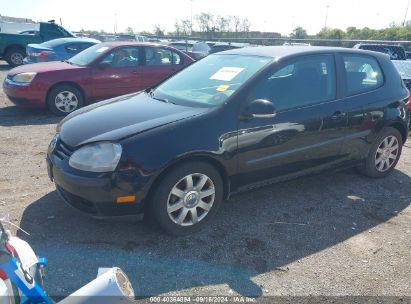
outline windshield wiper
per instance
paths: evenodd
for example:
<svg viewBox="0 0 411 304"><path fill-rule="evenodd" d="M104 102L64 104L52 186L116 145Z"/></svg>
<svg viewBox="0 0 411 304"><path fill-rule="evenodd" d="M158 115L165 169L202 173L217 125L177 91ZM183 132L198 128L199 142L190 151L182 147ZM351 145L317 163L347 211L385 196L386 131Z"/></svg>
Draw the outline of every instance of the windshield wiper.
<svg viewBox="0 0 411 304"><path fill-rule="evenodd" d="M154 99L162 102L175 104L175 103L168 100L169 99L165 99L157 98L152 96L150 97Z"/></svg>
<svg viewBox="0 0 411 304"><path fill-rule="evenodd" d="M145 90L146 94L148 94L151 98L162 102L175 104L174 102L170 101L167 99L163 99L155 97L154 96L154 89L150 88L151 89Z"/></svg>
<svg viewBox="0 0 411 304"><path fill-rule="evenodd" d="M68 60L64 60L62 61L71 65L72 65L74 64L70 61Z"/></svg>
<svg viewBox="0 0 411 304"><path fill-rule="evenodd" d="M151 97L152 97L154 93L154 89L150 88L145 90L146 94L147 94Z"/></svg>

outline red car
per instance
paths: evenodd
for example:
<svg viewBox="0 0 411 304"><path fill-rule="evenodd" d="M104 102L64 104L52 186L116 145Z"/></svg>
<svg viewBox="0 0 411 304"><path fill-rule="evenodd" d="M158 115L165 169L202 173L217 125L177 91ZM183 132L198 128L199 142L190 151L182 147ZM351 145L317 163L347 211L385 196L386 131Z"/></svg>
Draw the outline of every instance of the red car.
<svg viewBox="0 0 411 304"><path fill-rule="evenodd" d="M37 107L46 107L57 115L65 115L89 103L142 90L154 85L174 73L193 62L192 58L175 48L154 44L126 42L111 42L98 44L87 49L66 61L38 63L21 66L10 70L2 85L5 93L13 103L20 106Z"/></svg>

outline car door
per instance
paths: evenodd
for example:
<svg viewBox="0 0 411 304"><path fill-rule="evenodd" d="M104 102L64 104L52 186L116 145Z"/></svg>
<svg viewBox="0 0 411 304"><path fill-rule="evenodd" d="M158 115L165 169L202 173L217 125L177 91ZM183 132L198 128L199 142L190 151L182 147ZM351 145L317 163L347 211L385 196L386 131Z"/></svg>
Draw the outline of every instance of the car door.
<svg viewBox="0 0 411 304"><path fill-rule="evenodd" d="M166 78L175 73L184 67L183 62L182 56L176 52L172 50L167 48L157 47L150 47L146 46L144 48L142 72L144 75L144 84L145 88L151 87Z"/></svg>
<svg viewBox="0 0 411 304"><path fill-rule="evenodd" d="M346 116L340 109L342 105L342 100L338 98L335 60L332 54L303 56L290 60L277 67L257 80L246 99L245 105L254 99L265 99L273 103L276 110L275 117L256 117L252 119L240 119L238 133L239 171L243 184L247 184L300 172L306 172L328 166L339 162L341 158L341 146L347 121Z"/></svg>
<svg viewBox="0 0 411 304"><path fill-rule="evenodd" d="M376 58L368 55L344 53L339 56L340 64L342 68L344 95L344 112L346 112L348 117L348 125L346 129L346 135L344 144L342 148L342 153L349 159L354 161L363 158L369 149L369 144L366 138L379 125L383 124L386 101L390 97L386 96L386 90L383 90L384 78L381 68Z"/></svg>
<svg viewBox="0 0 411 304"><path fill-rule="evenodd" d="M98 100L109 98L135 92L144 89L143 74L141 66L141 48L137 46L131 47L119 47L114 49L103 57L98 63L93 66L92 71L93 99Z"/></svg>

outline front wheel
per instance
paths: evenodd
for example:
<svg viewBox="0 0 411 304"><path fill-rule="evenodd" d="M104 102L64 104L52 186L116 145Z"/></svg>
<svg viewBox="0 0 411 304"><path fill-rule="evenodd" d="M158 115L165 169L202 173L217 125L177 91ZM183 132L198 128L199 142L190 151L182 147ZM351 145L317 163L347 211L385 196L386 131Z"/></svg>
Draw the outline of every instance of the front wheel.
<svg viewBox="0 0 411 304"><path fill-rule="evenodd" d="M384 177L390 174L395 167L399 160L401 155L403 142L402 141L402 137L400 133L396 128L388 127L381 132L373 144L365 161L363 165L360 169L362 173L370 177L377 178Z"/></svg>
<svg viewBox="0 0 411 304"><path fill-rule="evenodd" d="M149 202L150 214L165 232L174 235L185 235L196 231L206 226L216 213L223 199L223 184L222 179L219 173L214 167L207 163L203 162L188 162L171 170L160 182Z"/></svg>
<svg viewBox="0 0 411 304"><path fill-rule="evenodd" d="M83 106L84 100L82 93L78 89L73 86L69 85L59 85L51 90L48 96L47 103L49 110L56 115L60 116L64 116L70 113Z"/></svg>

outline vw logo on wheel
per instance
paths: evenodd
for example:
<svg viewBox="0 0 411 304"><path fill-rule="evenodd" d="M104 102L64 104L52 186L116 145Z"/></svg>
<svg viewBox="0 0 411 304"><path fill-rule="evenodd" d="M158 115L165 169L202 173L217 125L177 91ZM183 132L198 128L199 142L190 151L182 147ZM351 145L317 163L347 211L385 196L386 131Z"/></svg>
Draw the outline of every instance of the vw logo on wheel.
<svg viewBox="0 0 411 304"><path fill-rule="evenodd" d="M191 203L197 199L197 196L193 193L187 196L187 202Z"/></svg>

